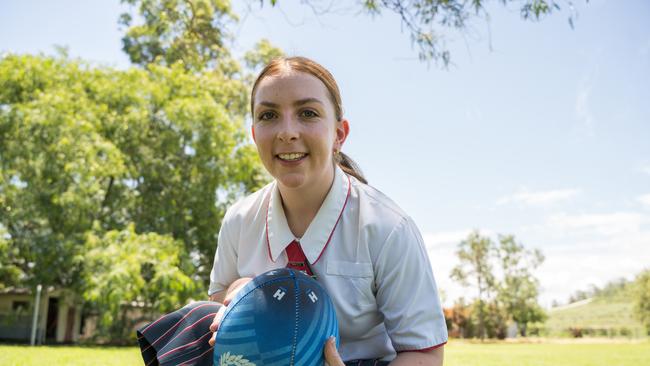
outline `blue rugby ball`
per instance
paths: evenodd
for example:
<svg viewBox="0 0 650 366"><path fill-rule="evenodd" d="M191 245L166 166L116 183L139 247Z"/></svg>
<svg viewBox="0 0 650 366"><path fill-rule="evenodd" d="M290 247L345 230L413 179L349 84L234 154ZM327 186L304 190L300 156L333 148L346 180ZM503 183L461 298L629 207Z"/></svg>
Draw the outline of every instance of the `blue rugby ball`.
<svg viewBox="0 0 650 366"><path fill-rule="evenodd" d="M327 339L331 336L335 336L338 344L338 325L333 304L326 292L315 280L301 272L290 269L279 269L269 271L256 277L242 288L228 306L217 331L214 352L214 366L236 366L301 366L324 365L323 348Z"/></svg>

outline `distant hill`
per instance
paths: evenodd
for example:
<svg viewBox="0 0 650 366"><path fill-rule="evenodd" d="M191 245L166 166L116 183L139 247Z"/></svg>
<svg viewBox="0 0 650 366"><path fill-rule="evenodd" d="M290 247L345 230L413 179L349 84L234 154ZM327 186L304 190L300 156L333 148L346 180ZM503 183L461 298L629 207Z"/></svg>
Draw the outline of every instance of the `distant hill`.
<svg viewBox="0 0 650 366"><path fill-rule="evenodd" d="M633 310L632 287L629 283L617 289L608 291L602 291L593 297L566 305L554 308L548 311L549 318L544 325L550 336L586 336L623 337L641 338L646 336L645 328L634 316Z"/></svg>

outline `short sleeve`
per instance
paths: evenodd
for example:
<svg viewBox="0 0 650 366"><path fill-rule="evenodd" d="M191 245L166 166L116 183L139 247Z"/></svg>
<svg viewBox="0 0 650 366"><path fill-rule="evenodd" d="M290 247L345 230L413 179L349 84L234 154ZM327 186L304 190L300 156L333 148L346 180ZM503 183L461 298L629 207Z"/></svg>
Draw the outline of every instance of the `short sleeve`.
<svg viewBox="0 0 650 366"><path fill-rule="evenodd" d="M422 351L432 349L447 342L447 329L435 281L423 240L414 222L409 217L405 217L396 226L388 237L377 258L377 262L375 266L376 287L377 291L376 298L379 311L383 314L385 326L394 348L397 352L412 351Z"/></svg>
<svg viewBox="0 0 650 366"><path fill-rule="evenodd" d="M208 292L209 296L220 291L226 290L230 284L239 278L237 270L237 259L236 242L230 234L229 220L225 216L221 226L218 238L218 244L215 255L212 270L210 276L210 284Z"/></svg>

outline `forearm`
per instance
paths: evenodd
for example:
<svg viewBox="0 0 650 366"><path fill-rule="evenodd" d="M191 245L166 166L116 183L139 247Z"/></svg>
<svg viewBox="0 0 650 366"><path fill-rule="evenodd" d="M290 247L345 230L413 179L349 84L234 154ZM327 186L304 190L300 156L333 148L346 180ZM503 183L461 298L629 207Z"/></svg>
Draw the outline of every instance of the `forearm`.
<svg viewBox="0 0 650 366"><path fill-rule="evenodd" d="M221 291L213 293L209 298L211 302L212 301L218 302L227 305L228 300L230 300L239 289L252 279L248 277L243 277L234 281L230 284L226 290Z"/></svg>
<svg viewBox="0 0 650 366"><path fill-rule="evenodd" d="M430 351L424 352L404 352L398 353L397 357L390 363L390 366L410 366L414 365L431 366L443 366L444 347L440 347Z"/></svg>

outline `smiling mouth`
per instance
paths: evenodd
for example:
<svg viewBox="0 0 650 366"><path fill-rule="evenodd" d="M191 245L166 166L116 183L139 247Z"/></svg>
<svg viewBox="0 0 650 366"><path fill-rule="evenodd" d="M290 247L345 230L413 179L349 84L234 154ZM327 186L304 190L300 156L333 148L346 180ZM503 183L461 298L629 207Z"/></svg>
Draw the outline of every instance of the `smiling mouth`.
<svg viewBox="0 0 650 366"><path fill-rule="evenodd" d="M305 153L281 153L283 154L279 154L275 155L281 160L286 161L296 161L301 159L307 156L307 154Z"/></svg>

